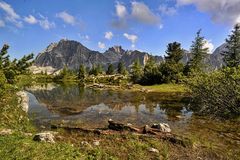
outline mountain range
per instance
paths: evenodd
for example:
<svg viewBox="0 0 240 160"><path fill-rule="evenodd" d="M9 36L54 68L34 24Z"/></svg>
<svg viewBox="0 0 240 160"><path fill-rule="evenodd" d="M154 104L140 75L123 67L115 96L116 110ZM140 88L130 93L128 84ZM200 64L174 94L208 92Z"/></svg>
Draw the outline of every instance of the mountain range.
<svg viewBox="0 0 240 160"><path fill-rule="evenodd" d="M123 62L129 70L130 65L135 61L133 60L139 59L140 63L144 65L150 57L154 58L157 63L164 61L164 57L160 56L154 56L146 52L142 52L137 50L131 51L133 50L125 50L120 46L114 46L110 48L103 53L89 49L83 45L79 42L71 40L63 39L56 43L51 43L45 50L38 54L35 60L34 67L36 72L41 68L45 68L46 72L51 72L59 70L66 66L70 69L78 69L80 64L82 64L90 68L96 64L101 64L105 69L110 63L117 67L118 62ZM221 67L223 63L221 52L226 49L226 44L223 44L215 50L212 54L208 54L205 60L205 63L210 64L211 68L213 69ZM183 63L187 63L191 57L191 53L184 49L184 55L182 61Z"/></svg>

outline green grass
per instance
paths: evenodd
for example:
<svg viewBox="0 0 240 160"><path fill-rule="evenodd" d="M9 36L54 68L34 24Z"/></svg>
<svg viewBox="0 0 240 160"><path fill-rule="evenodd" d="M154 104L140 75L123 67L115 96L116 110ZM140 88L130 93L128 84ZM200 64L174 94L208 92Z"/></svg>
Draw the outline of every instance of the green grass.
<svg viewBox="0 0 240 160"><path fill-rule="evenodd" d="M141 86L145 89L155 92L171 93L185 93L187 92L187 88L183 85L177 84L162 84L160 85L145 86Z"/></svg>

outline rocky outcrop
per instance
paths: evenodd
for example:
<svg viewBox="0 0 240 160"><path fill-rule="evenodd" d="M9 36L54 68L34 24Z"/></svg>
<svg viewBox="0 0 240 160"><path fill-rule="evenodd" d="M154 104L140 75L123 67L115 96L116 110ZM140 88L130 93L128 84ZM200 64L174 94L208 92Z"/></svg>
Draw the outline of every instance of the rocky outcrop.
<svg viewBox="0 0 240 160"><path fill-rule="evenodd" d="M29 102L29 98L27 94L27 92L23 91L19 91L18 93L17 91L17 95L19 98L19 102L20 106L24 112L28 112L29 107L29 103L27 102Z"/></svg>
<svg viewBox="0 0 240 160"><path fill-rule="evenodd" d="M50 66L56 69L62 69L65 65L69 68L71 69L75 69L79 68L80 63L86 65L84 66L90 67L94 65L95 64L100 63L104 65L111 62L103 55L103 54L96 51L93 51L87 48L80 43L76 41L68 40L62 40L57 43L53 43L49 45L46 49L37 56L35 61L35 65L39 67L43 67Z"/></svg>

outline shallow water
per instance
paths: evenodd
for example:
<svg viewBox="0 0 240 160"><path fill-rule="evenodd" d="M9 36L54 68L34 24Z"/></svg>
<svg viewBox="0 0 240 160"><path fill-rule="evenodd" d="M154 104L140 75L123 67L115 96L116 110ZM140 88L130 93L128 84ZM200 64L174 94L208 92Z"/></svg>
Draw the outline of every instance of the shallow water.
<svg viewBox="0 0 240 160"><path fill-rule="evenodd" d="M181 94L151 93L147 93L128 91L99 90L88 88L83 88L76 85L67 86L53 85L34 86L27 89L30 101L30 105L29 112L30 116L34 117L35 121L39 123L43 123L51 121L60 121L66 123L92 128L101 127L106 127L108 119L112 119L116 121L127 123L131 123L138 126L142 126L148 124L162 122L168 123L174 127L183 127L188 121L191 118L192 112L187 109L188 103Z"/></svg>

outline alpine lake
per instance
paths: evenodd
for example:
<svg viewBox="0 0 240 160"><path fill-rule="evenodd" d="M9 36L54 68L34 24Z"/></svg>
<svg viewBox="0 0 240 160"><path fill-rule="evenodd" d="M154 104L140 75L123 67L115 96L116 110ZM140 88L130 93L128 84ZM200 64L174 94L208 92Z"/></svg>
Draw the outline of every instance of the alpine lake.
<svg viewBox="0 0 240 160"><path fill-rule="evenodd" d="M186 94L182 93L143 92L139 91L134 91L130 89L120 90L104 89L84 87L78 86L77 84L67 85L63 85L50 83L27 87L25 90L27 91L29 99L29 116L37 127L41 128L50 128L52 124L63 124L69 126L78 126L89 129L94 128L102 128L107 127L109 119L126 124L130 123L134 126L140 127L147 124L150 125L154 123L168 123L173 133L187 137L200 145L202 145L215 150L220 153L224 153L237 158L240 154L240 126L239 121L223 121L212 118L195 115L190 106L190 100Z"/></svg>

